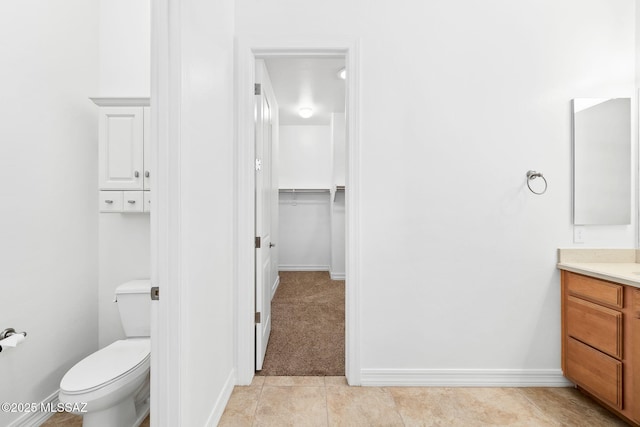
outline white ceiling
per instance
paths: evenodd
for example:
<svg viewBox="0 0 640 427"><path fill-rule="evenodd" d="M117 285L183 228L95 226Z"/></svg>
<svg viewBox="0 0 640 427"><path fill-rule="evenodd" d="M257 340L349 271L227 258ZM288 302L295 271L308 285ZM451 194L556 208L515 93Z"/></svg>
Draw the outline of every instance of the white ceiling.
<svg viewBox="0 0 640 427"><path fill-rule="evenodd" d="M330 125L330 114L334 112L345 112L345 81L338 77L338 73L345 65L344 58L272 58L264 60L266 64L279 107L279 125ZM307 119L301 118L298 113L299 109L304 107L311 107L313 111L313 116Z"/></svg>

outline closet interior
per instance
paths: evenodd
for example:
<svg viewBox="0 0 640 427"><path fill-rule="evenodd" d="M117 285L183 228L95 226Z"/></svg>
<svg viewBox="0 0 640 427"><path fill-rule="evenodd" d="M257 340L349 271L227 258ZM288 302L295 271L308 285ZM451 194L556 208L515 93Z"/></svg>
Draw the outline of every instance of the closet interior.
<svg viewBox="0 0 640 427"><path fill-rule="evenodd" d="M277 266L279 273L279 284L272 296L272 314L271 333L261 375L344 375L344 289L345 272L346 142L344 58L269 58L264 61L278 106L278 122L273 143L272 168L278 191L277 216L277 234L273 238L277 245Z"/></svg>

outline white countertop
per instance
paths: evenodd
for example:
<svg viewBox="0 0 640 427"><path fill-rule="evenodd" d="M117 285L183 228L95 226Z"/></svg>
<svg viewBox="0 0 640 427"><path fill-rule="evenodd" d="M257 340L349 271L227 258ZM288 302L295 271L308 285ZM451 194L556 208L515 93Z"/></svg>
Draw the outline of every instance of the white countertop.
<svg viewBox="0 0 640 427"><path fill-rule="evenodd" d="M559 269L614 282L640 288L640 264L631 262L560 262L556 265Z"/></svg>

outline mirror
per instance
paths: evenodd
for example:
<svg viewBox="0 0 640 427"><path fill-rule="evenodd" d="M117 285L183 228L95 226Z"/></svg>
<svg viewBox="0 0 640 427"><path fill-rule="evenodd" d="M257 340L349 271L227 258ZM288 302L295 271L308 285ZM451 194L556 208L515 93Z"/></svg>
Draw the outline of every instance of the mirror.
<svg viewBox="0 0 640 427"><path fill-rule="evenodd" d="M631 223L631 133L630 98L597 99L593 98L573 99L574 174L574 225L614 225Z"/></svg>

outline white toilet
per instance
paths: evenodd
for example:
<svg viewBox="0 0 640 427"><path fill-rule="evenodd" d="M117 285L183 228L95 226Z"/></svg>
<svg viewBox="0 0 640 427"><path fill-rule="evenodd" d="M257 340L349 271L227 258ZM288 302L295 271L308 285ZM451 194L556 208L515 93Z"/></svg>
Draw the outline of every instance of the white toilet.
<svg viewBox="0 0 640 427"><path fill-rule="evenodd" d="M150 332L150 280L134 280L120 285L116 290L116 299L122 325L127 338L117 341L86 357L70 369L61 380L59 396L60 402L81 410L86 402L85 412L75 412L83 417L83 427L137 427L145 418L149 412Z"/></svg>

